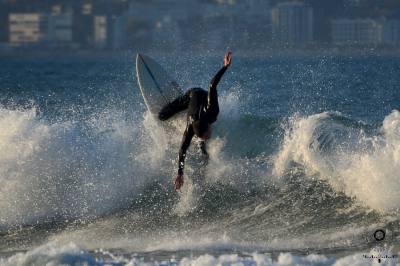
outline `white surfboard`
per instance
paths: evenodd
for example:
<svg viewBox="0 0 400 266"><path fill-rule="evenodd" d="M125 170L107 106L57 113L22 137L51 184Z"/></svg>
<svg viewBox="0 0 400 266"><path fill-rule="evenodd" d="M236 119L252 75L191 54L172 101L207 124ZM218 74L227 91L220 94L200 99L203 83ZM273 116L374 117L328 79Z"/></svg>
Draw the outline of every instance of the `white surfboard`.
<svg viewBox="0 0 400 266"><path fill-rule="evenodd" d="M174 99L183 94L183 92L175 80L170 77L167 73L159 64L149 57L141 54L137 54L136 61L136 69L137 79L139 84L140 90L144 99L146 105L150 112L157 117L160 110L167 104L173 101Z"/></svg>

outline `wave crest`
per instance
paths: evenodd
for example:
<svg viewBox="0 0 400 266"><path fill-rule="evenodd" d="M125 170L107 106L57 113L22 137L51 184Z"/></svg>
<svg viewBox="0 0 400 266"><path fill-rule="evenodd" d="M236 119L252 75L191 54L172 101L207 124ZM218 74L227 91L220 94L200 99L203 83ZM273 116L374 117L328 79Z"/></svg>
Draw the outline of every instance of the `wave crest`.
<svg viewBox="0 0 400 266"><path fill-rule="evenodd" d="M303 118L297 117L292 118L287 128L281 149L277 154L274 161L274 172L276 176L281 177L290 170L294 163L303 166L307 176L318 174L320 178L327 181L336 189L376 210L387 212L398 211L400 207L400 180L398 176L400 169L400 140L399 136L400 115L398 111L394 111L386 117L380 130L373 130L360 122L352 121L338 113L325 112Z"/></svg>

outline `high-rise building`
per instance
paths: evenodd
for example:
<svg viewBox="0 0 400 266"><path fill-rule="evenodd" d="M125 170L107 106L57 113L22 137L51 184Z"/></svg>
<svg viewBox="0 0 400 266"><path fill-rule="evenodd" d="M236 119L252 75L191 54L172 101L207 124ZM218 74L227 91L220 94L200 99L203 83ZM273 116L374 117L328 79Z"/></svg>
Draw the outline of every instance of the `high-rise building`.
<svg viewBox="0 0 400 266"><path fill-rule="evenodd" d="M48 17L42 14L38 13L10 13L9 16L9 42L11 46L18 46L33 45L44 41L47 32L48 22Z"/></svg>
<svg viewBox="0 0 400 266"><path fill-rule="evenodd" d="M278 43L285 44L292 46L303 46L309 44L313 41L313 12L312 8L300 2L285 2L277 5L276 7L272 9L272 27L273 41Z"/></svg>
<svg viewBox="0 0 400 266"><path fill-rule="evenodd" d="M11 13L9 16L9 44L12 46L28 46L43 45L55 47L60 46L64 47L72 44L72 14L53 14L31 13Z"/></svg>
<svg viewBox="0 0 400 266"><path fill-rule="evenodd" d="M333 44L338 45L357 45L366 46L377 45L381 43L382 39L382 31L383 27L381 23L376 20L372 19L336 19L331 21L332 31L332 40Z"/></svg>

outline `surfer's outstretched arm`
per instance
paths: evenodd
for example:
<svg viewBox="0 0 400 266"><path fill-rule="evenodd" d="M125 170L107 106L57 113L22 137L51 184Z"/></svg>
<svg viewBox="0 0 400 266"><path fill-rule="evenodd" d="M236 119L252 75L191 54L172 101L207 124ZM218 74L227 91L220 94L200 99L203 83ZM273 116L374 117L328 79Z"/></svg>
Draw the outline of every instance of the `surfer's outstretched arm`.
<svg viewBox="0 0 400 266"><path fill-rule="evenodd" d="M231 52L228 52L224 57L224 65L217 73L213 78L210 83L208 91L207 106L207 111L209 119L209 123L212 123L216 121L217 116L219 113L219 106L218 101L217 86L221 79L224 74L230 65L231 63Z"/></svg>
<svg viewBox="0 0 400 266"><path fill-rule="evenodd" d="M194 135L193 127L189 124L186 129L184 133L182 141L180 150L179 151L178 174L176 178L175 179L175 188L176 190L180 189L183 184L183 173L187 149L189 148L191 141Z"/></svg>
<svg viewBox="0 0 400 266"><path fill-rule="evenodd" d="M188 108L188 107L190 100L190 91L189 91L184 94L185 95L180 96L170 103L164 106L159 113L159 118L162 122L163 121L167 120L176 114Z"/></svg>

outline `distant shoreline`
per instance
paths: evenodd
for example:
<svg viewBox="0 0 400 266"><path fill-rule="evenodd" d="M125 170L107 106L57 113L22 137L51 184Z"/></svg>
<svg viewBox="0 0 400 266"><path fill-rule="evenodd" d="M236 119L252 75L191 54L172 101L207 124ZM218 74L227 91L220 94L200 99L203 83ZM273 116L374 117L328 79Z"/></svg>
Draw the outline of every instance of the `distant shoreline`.
<svg viewBox="0 0 400 266"><path fill-rule="evenodd" d="M253 58L256 57L273 57L296 56L314 57L337 56L351 57L352 56L387 56L400 57L400 49L380 49L376 48L370 49L350 49L329 48L325 49L282 49L254 50L232 49L236 56ZM75 51L69 50L65 51L33 50L0 50L0 59L9 59L30 58L34 59L67 58L106 59L117 59L133 57L139 51L131 49L133 50L121 50L117 51L113 50L106 50L102 51L96 50L79 50ZM179 51L147 50L142 52L151 55L160 55L164 56L167 54L173 56L179 55L184 56L188 56L202 54L207 57L212 56L217 56L226 51L222 49L214 50L196 50L192 51Z"/></svg>

